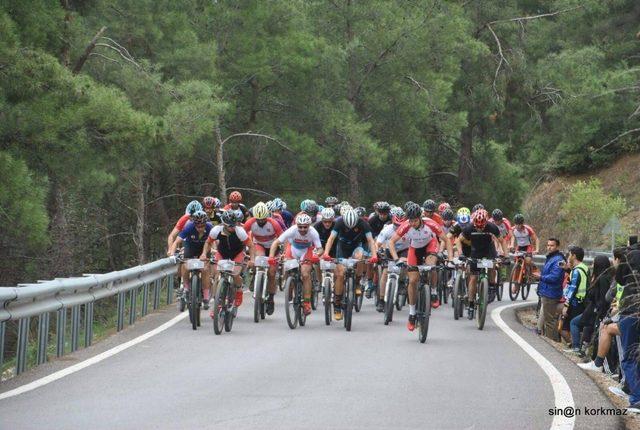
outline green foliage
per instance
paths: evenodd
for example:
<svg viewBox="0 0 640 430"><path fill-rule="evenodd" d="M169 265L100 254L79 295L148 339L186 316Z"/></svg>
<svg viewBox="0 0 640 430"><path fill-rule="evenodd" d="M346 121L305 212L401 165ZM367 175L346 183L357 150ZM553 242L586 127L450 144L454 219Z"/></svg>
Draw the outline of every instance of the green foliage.
<svg viewBox="0 0 640 430"><path fill-rule="evenodd" d="M601 182L595 178L588 181L579 181L571 186L566 191L566 197L559 213L559 223L569 240L584 247L599 245L603 242L607 243L606 236L602 235L602 230L611 217L621 217L629 210L624 198L608 194L603 190Z"/></svg>

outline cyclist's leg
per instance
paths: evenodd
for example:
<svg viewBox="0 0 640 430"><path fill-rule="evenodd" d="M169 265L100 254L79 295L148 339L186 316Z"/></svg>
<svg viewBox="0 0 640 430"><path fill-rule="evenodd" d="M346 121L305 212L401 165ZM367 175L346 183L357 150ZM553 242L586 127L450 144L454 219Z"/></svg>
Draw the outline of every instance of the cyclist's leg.
<svg viewBox="0 0 640 430"><path fill-rule="evenodd" d="M412 247L410 247L408 252L407 263L410 267L408 274L409 281L408 292L408 296L411 316L415 314L415 308L417 292L417 287L419 280L419 273L416 266L422 262L426 253L426 247L417 249Z"/></svg>
<svg viewBox="0 0 640 430"><path fill-rule="evenodd" d="M305 302L310 301L312 284L311 279L311 272L313 265L309 262L303 262L301 268L301 277L303 284L303 295ZM313 253L312 248L308 248L307 252L305 253L304 258L308 260L313 257Z"/></svg>

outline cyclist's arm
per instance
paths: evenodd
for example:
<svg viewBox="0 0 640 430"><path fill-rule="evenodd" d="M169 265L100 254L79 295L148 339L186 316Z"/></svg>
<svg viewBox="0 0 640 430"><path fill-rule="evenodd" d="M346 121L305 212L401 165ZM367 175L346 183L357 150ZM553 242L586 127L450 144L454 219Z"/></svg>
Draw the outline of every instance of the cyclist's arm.
<svg viewBox="0 0 640 430"><path fill-rule="evenodd" d="M441 233L439 237L443 241L448 253L447 258L450 261L453 257L453 247L451 242L447 235L443 233Z"/></svg>
<svg viewBox="0 0 640 430"><path fill-rule="evenodd" d="M334 242L337 236L337 231L333 230L330 235L325 246L324 251L324 256L329 256Z"/></svg>
<svg viewBox="0 0 640 430"><path fill-rule="evenodd" d="M271 258L275 257L275 255L281 243L279 239L275 239L270 248L269 254L269 258Z"/></svg>
<svg viewBox="0 0 640 430"><path fill-rule="evenodd" d="M179 231L178 229L174 227L167 239L167 249L170 250L176 239L179 233ZM169 250L168 253L170 253Z"/></svg>
<svg viewBox="0 0 640 430"><path fill-rule="evenodd" d="M494 236L496 239L500 244L501 250L502 248L503 253L502 255L506 257L509 254L508 249L506 238L502 237L496 237Z"/></svg>
<svg viewBox="0 0 640 430"><path fill-rule="evenodd" d="M374 256L377 254L377 246L374 239L373 238L372 234L368 233L366 237L367 237L367 241L369 246L370 253L373 257Z"/></svg>
<svg viewBox="0 0 640 430"><path fill-rule="evenodd" d="M212 242L211 244L210 240L207 240L204 245L203 248L202 254L200 255L200 259L205 261L208 254L212 247Z"/></svg>
<svg viewBox="0 0 640 430"><path fill-rule="evenodd" d="M182 244L183 240L182 238L178 237L176 237L174 241L169 245L168 256L174 255L179 245Z"/></svg>
<svg viewBox="0 0 640 430"><path fill-rule="evenodd" d="M397 254L395 245L398 240L400 240L400 236L399 236L395 233L394 233L389 241L388 246L389 251L393 260L398 260L398 254Z"/></svg>
<svg viewBox="0 0 640 430"><path fill-rule="evenodd" d="M532 230L532 239L533 239L535 244L534 247L534 251L533 251L536 255L539 251L539 239L536 233Z"/></svg>

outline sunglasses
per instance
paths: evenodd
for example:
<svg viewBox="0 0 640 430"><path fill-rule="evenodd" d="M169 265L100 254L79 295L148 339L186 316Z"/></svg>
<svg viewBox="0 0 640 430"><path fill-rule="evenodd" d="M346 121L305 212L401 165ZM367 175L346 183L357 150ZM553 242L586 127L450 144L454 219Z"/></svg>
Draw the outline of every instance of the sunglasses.
<svg viewBox="0 0 640 430"><path fill-rule="evenodd" d="M305 230L309 229L309 226L303 225L298 225L298 229L301 230Z"/></svg>

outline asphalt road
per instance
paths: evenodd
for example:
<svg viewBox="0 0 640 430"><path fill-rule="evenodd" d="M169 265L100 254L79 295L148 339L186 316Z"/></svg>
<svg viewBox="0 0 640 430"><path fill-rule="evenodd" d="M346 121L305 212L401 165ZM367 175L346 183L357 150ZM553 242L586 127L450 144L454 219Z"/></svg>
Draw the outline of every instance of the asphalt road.
<svg viewBox="0 0 640 430"><path fill-rule="evenodd" d="M389 326L383 326L382 315L375 311L372 301L366 301L362 311L354 316L352 332L347 333L340 322L326 327L320 310L307 319L307 326L289 330L280 301L273 316L257 324L252 321L252 300L247 294L231 333L214 336L210 319L203 314L203 327L193 332L186 319L147 340L105 360L32 391L0 401L0 429L229 429L547 429L553 423L548 411L554 407L554 393L548 377L533 359L498 327L488 314L484 331L478 331L474 321L454 321L451 307L446 305L433 312L427 343L422 345L406 328L406 307ZM503 311L504 322L551 360L568 380L577 407L592 406L612 407L586 375L560 354L516 322L513 308ZM574 428L617 428L621 422L610 417L577 417ZM0 386L2 392L68 364L56 362ZM113 344L132 336L127 331L108 340ZM155 319L171 319L177 313L171 308ZM78 354L92 355L92 348ZM502 305L494 302L488 310Z"/></svg>

